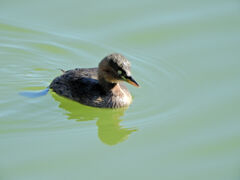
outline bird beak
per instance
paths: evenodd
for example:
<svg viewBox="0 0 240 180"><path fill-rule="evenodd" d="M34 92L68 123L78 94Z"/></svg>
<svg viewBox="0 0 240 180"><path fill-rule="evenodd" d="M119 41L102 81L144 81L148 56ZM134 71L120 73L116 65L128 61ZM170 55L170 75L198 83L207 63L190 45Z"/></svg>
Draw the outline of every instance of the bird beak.
<svg viewBox="0 0 240 180"><path fill-rule="evenodd" d="M139 84L130 76L125 78L127 80L125 81L136 87L139 87Z"/></svg>

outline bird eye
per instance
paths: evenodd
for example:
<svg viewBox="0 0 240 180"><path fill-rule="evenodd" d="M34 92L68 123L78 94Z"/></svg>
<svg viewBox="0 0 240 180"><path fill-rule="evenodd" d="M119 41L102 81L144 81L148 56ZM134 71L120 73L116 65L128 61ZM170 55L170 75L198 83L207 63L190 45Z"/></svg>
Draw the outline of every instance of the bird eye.
<svg viewBox="0 0 240 180"><path fill-rule="evenodd" d="M121 75L122 73L122 71L120 70L118 70L118 74Z"/></svg>

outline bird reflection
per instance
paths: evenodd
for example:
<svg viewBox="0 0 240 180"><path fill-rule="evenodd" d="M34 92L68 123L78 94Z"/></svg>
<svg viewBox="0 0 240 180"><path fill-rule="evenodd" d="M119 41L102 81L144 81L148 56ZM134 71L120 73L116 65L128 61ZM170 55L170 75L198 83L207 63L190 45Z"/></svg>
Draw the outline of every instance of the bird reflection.
<svg viewBox="0 0 240 180"><path fill-rule="evenodd" d="M67 111L66 115L67 115L69 120L75 120L79 122L83 121L96 120L97 120L96 124L98 128L98 136L100 140L104 143L108 145L115 145L126 140L131 133L138 130L135 128L126 128L120 125L121 120L120 117L124 115L124 113L125 109L102 109L85 106L73 101L60 96L53 92L51 92L52 95L55 100L60 103L59 107Z"/></svg>

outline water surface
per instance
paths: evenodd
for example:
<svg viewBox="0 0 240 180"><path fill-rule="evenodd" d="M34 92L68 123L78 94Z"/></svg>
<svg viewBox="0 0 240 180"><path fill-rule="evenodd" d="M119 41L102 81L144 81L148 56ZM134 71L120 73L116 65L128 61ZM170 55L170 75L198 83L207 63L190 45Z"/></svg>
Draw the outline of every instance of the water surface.
<svg viewBox="0 0 240 180"><path fill-rule="evenodd" d="M4 1L0 1L0 117L0 179L6 180L49 179L126 179L203 180L236 180L240 178L240 142L240 123L239 119L240 95L240 53L239 49L240 45L240 3L234 0L226 1L221 0L203 1L174 0L168 1L110 1L88 2L72 0L68 1ZM60 68L65 70L77 67L95 67L103 57L112 52L122 53L132 62L132 74L142 88L137 88L127 85L134 98L133 104L127 110L106 110L84 106L50 92L45 96L37 98L28 98L18 95L23 91L39 91L45 89L55 77L61 74Z"/></svg>

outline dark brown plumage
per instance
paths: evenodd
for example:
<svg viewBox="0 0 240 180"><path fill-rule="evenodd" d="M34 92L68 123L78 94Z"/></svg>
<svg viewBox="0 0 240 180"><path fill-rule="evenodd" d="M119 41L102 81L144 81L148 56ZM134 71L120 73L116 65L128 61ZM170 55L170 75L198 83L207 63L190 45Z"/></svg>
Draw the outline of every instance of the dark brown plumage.
<svg viewBox="0 0 240 180"><path fill-rule="evenodd" d="M55 78L50 85L50 88L58 94L79 102L86 105L91 106L105 108L116 108L125 107L129 106L132 100L131 94L129 92L126 87L121 84L120 85L120 81L125 81L135 86L139 86L135 80L131 76L130 68L130 64L128 60L123 56L115 53L105 57L99 64L98 68L79 68L71 70L66 71L60 76Z"/></svg>

